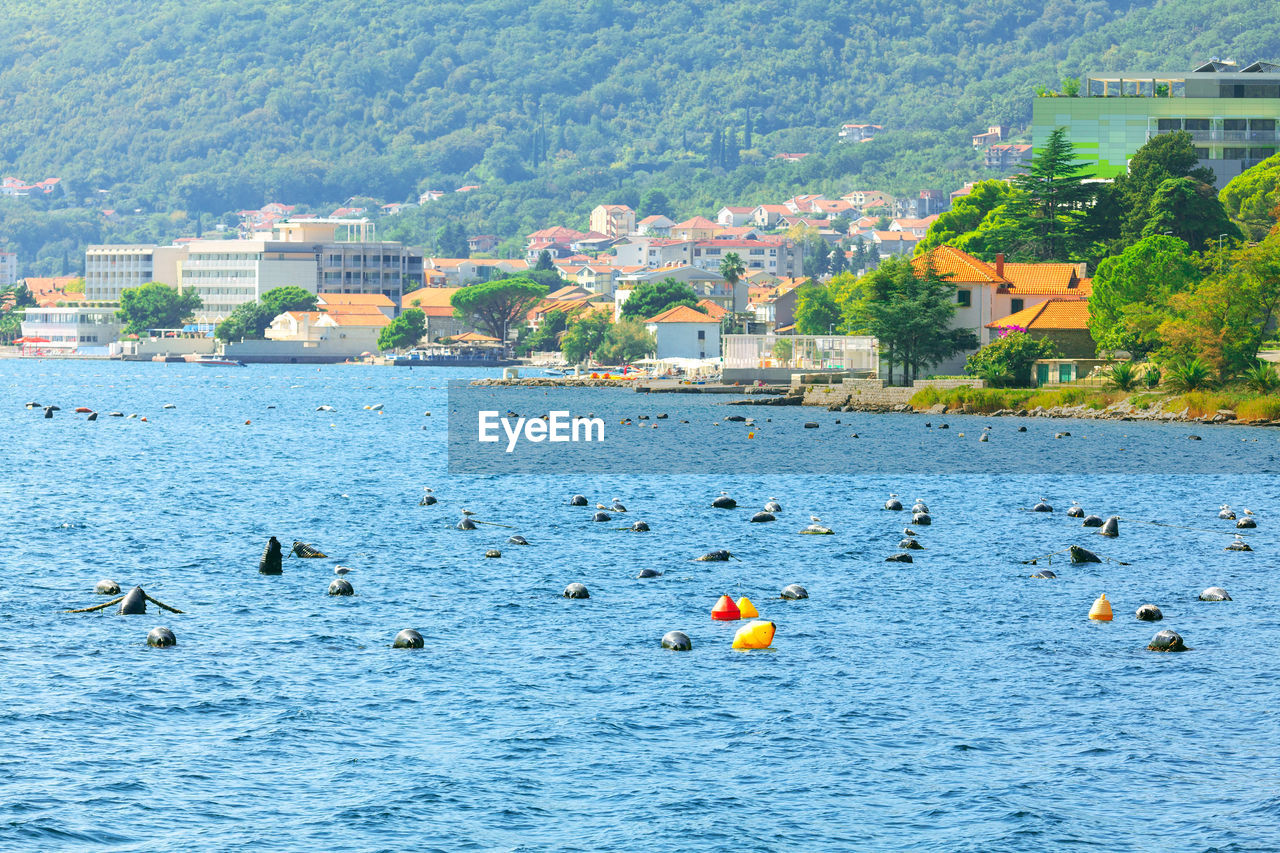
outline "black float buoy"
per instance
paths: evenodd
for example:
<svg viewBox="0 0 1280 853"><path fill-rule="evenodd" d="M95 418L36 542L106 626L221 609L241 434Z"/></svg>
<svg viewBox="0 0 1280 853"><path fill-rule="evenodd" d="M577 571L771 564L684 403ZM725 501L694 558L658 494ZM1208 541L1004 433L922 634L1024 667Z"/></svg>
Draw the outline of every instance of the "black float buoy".
<svg viewBox="0 0 1280 853"><path fill-rule="evenodd" d="M392 647L402 649L420 649L424 648L424 640L421 634L417 631L413 629L402 629L395 637L393 641Z"/></svg>
<svg viewBox="0 0 1280 853"><path fill-rule="evenodd" d="M593 516L593 522L606 522L612 520L612 516L603 511L597 511Z"/></svg>
<svg viewBox="0 0 1280 853"><path fill-rule="evenodd" d="M893 511L901 511L903 508L902 502L895 497L891 497L885 501L883 509Z"/></svg>
<svg viewBox="0 0 1280 853"><path fill-rule="evenodd" d="M670 631L662 637L661 644L663 648L676 651L690 651L692 647L691 639L684 633L680 631Z"/></svg>
<svg viewBox="0 0 1280 853"><path fill-rule="evenodd" d="M701 562L715 562L728 561L732 556L729 550L719 549L703 555L695 560Z"/></svg>
<svg viewBox="0 0 1280 853"><path fill-rule="evenodd" d="M910 537L904 537L899 543L897 547L906 550L923 550L923 546L915 539Z"/></svg>
<svg viewBox="0 0 1280 853"><path fill-rule="evenodd" d="M574 582L568 585L562 594L563 598L576 599L586 599L590 597L588 590L583 584Z"/></svg>
<svg viewBox="0 0 1280 853"><path fill-rule="evenodd" d="M777 519L771 512L763 511L762 512L758 512L753 515L750 520L753 523L762 523L775 521Z"/></svg>
<svg viewBox="0 0 1280 853"><path fill-rule="evenodd" d="M1085 514L1083 509L1076 505L1074 505L1067 510L1066 515L1072 518L1083 518Z"/></svg>
<svg viewBox="0 0 1280 853"><path fill-rule="evenodd" d="M1070 558L1072 563L1100 563L1103 561L1097 555L1088 550L1078 546L1072 545L1069 549Z"/></svg>
<svg viewBox="0 0 1280 853"><path fill-rule="evenodd" d="M1090 515L1083 518L1082 526L1088 528L1099 528L1103 526L1104 522L1102 518L1096 515Z"/></svg>
<svg viewBox="0 0 1280 853"><path fill-rule="evenodd" d="M926 513L914 513L911 523L922 526L931 526L931 516Z"/></svg>
<svg viewBox="0 0 1280 853"><path fill-rule="evenodd" d="M1111 537L1117 537L1119 532L1118 525L1119 518L1116 516L1110 516L1099 531L1100 535Z"/></svg>
<svg viewBox="0 0 1280 853"><path fill-rule="evenodd" d="M294 540L292 547L292 553L297 557L307 559L320 559L327 558L327 555L307 543Z"/></svg>
<svg viewBox="0 0 1280 853"><path fill-rule="evenodd" d="M135 586L120 601L118 612L119 615L140 615L146 613L146 607L147 597L145 591L139 586Z"/></svg>
<svg viewBox="0 0 1280 853"><path fill-rule="evenodd" d="M897 553L890 556L885 559L886 562L909 563L913 563L914 561L912 555L905 553Z"/></svg>
<svg viewBox="0 0 1280 853"><path fill-rule="evenodd" d="M795 600L808 599L809 595L804 587L798 584L790 584L781 591L781 598L788 600Z"/></svg>
<svg viewBox="0 0 1280 853"><path fill-rule="evenodd" d="M1147 647L1148 650L1160 652L1179 652L1188 650L1181 636L1175 632L1167 629L1159 632L1155 635Z"/></svg>
<svg viewBox="0 0 1280 853"><path fill-rule="evenodd" d="M1032 508L1033 512L1051 513L1053 510L1052 506L1048 504L1043 499Z"/></svg>
<svg viewBox="0 0 1280 853"><path fill-rule="evenodd" d="M146 640L147 645L151 647L164 648L175 646L177 642L174 634L168 627L157 627L152 629L148 634Z"/></svg>
<svg viewBox="0 0 1280 853"><path fill-rule="evenodd" d="M477 529L475 524L469 517L465 516L454 526L459 530L473 530Z"/></svg>
<svg viewBox="0 0 1280 853"><path fill-rule="evenodd" d="M486 551L484 556L487 558L501 558L501 551L496 549L490 549Z"/></svg>
<svg viewBox="0 0 1280 853"><path fill-rule="evenodd" d="M1227 601L1233 601L1227 592L1223 588L1214 586L1205 589L1198 595L1198 600L1210 602Z"/></svg>
<svg viewBox="0 0 1280 853"><path fill-rule="evenodd" d="M1255 520L1252 517L1246 516L1237 520L1235 527L1239 529L1253 529L1257 527Z"/></svg>
<svg viewBox="0 0 1280 853"><path fill-rule="evenodd" d="M522 536L517 534L510 537L509 536L508 543L518 545L529 545L528 541Z"/></svg>
<svg viewBox="0 0 1280 853"><path fill-rule="evenodd" d="M120 594L120 586L115 582L108 579L101 579L95 586L94 593L101 595L116 595Z"/></svg>
<svg viewBox="0 0 1280 853"><path fill-rule="evenodd" d="M259 562L259 572L268 575L282 575L282 545L275 536L270 536Z"/></svg>
<svg viewBox="0 0 1280 853"><path fill-rule="evenodd" d="M714 499L711 504L712 508L727 509L732 509L737 507L736 501L732 498L725 495L721 495Z"/></svg>
<svg viewBox="0 0 1280 853"><path fill-rule="evenodd" d="M1162 621L1163 615L1159 608L1152 604L1144 604L1137 609L1136 614L1136 618L1141 621Z"/></svg>
<svg viewBox="0 0 1280 853"><path fill-rule="evenodd" d="M344 579L339 578L332 581L327 590L327 594L331 596L352 596L354 592L352 585Z"/></svg>
<svg viewBox="0 0 1280 853"><path fill-rule="evenodd" d="M589 506L588 501L586 497L576 493L569 501L570 506Z"/></svg>
<svg viewBox="0 0 1280 853"><path fill-rule="evenodd" d="M1046 569L1044 570L1040 570L1030 575L1030 578L1035 579L1057 579L1056 573Z"/></svg>
<svg viewBox="0 0 1280 853"><path fill-rule="evenodd" d="M641 520L637 520L631 525L630 530L634 532L648 532L650 529L649 525L645 522Z"/></svg>
<svg viewBox="0 0 1280 853"><path fill-rule="evenodd" d="M640 571L637 576L637 579L643 579L659 577L663 574L658 570L650 568L645 568Z"/></svg>

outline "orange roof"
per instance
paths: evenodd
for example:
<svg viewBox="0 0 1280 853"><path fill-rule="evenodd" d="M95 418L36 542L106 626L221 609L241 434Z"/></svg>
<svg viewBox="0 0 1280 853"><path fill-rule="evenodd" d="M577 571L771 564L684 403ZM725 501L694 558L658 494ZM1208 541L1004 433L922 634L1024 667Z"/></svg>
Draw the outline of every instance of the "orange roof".
<svg viewBox="0 0 1280 853"><path fill-rule="evenodd" d="M679 305L647 319L645 323L712 323L716 322L713 318L702 312L684 305Z"/></svg>
<svg viewBox="0 0 1280 853"><path fill-rule="evenodd" d="M673 226L673 230L688 229L715 229L719 227L718 224L702 216L696 216Z"/></svg>
<svg viewBox="0 0 1280 853"><path fill-rule="evenodd" d="M948 246L940 246L912 259L911 263L917 274L922 273L931 259L936 271L943 276L950 275L950 281L957 283L980 283L1001 285L1007 283L991 266L958 249Z"/></svg>
<svg viewBox="0 0 1280 853"><path fill-rule="evenodd" d="M1049 294L1076 295L1087 296L1091 291L1091 278L1087 289L1081 288L1075 265L1066 263L1048 263L1034 264L1005 262L1003 266L1003 278L1010 283L1006 290L1012 294L1042 295Z"/></svg>
<svg viewBox="0 0 1280 853"><path fill-rule="evenodd" d="M362 293L358 294L324 293L317 295L318 302L328 306L343 305L362 305L394 308L394 304L388 297L381 293L371 294Z"/></svg>
<svg viewBox="0 0 1280 853"><path fill-rule="evenodd" d="M987 324L988 329L1015 326L1030 330L1047 331L1086 330L1089 318L1089 307L1087 299L1051 299Z"/></svg>
<svg viewBox="0 0 1280 853"><path fill-rule="evenodd" d="M431 316L438 316L426 310L430 308L449 308L448 314L452 314L451 296L462 288L454 287L427 287L405 294L402 298L402 309L418 307Z"/></svg>
<svg viewBox="0 0 1280 853"><path fill-rule="evenodd" d="M909 231L874 231L873 233L876 239L881 242L892 242L896 241L903 242L915 242L921 239L913 233Z"/></svg>
<svg viewBox="0 0 1280 853"><path fill-rule="evenodd" d="M350 326L373 327L379 328L387 326L392 320L380 311L370 313L331 313L327 315L337 326Z"/></svg>
<svg viewBox="0 0 1280 853"><path fill-rule="evenodd" d="M497 338L474 332L467 332L453 337L452 340L459 342L492 342L496 343L501 341Z"/></svg>
<svg viewBox="0 0 1280 853"><path fill-rule="evenodd" d="M722 306L708 299L704 298L698 302L696 307L709 316L712 320L719 320L730 312Z"/></svg>
<svg viewBox="0 0 1280 853"><path fill-rule="evenodd" d="M85 293L67 293L65 289L67 285L76 280L75 275L65 277L26 277L24 281L32 297L40 307L53 307L58 301L69 302L85 300Z"/></svg>

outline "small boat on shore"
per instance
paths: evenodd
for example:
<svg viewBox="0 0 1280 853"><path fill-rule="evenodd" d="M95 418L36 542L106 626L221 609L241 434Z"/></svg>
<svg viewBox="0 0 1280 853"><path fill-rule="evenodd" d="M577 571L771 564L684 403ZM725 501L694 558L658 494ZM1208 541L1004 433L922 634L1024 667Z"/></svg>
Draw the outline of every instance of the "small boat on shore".
<svg viewBox="0 0 1280 853"><path fill-rule="evenodd" d="M228 367L232 366L245 367L244 362L235 359L213 356L206 356L194 360L194 362L203 366L213 366Z"/></svg>

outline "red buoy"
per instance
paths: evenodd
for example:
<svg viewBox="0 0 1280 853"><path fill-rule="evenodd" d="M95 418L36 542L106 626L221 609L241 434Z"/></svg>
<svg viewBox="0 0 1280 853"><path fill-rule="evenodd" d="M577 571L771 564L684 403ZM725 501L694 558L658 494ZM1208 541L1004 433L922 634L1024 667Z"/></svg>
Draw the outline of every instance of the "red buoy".
<svg viewBox="0 0 1280 853"><path fill-rule="evenodd" d="M93 410L88 407L81 406L74 409L75 413L89 413Z"/></svg>
<svg viewBox="0 0 1280 853"><path fill-rule="evenodd" d="M741 618L739 608L731 598L723 594L714 607L711 614L712 619L718 621L735 621Z"/></svg>

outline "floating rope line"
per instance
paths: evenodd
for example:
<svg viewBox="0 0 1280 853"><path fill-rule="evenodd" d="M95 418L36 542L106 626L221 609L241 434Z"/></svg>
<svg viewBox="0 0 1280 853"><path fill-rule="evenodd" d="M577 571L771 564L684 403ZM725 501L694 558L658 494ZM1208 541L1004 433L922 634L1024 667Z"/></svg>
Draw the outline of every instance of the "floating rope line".
<svg viewBox="0 0 1280 853"><path fill-rule="evenodd" d="M1119 521L1127 523L1138 523L1197 532L1202 532L1227 535L1236 535L1240 536L1251 535L1257 535L1254 533L1241 533L1240 530L1248 530L1248 528L1233 529L1228 531L1220 530L1216 530L1150 521L1125 518L1119 518Z"/></svg>
<svg viewBox="0 0 1280 853"><path fill-rule="evenodd" d="M499 523L483 521L478 520L473 518L472 521L477 524L483 524L500 527L508 529L516 529L516 527L512 525L503 524Z"/></svg>
<svg viewBox="0 0 1280 853"><path fill-rule="evenodd" d="M118 604L125 599L128 595L123 595L105 603L85 608L65 611L68 613L78 613L93 612L99 610ZM183 614L183 611L169 606L159 601L144 593L145 600L173 613L179 614Z"/></svg>
<svg viewBox="0 0 1280 853"><path fill-rule="evenodd" d="M1038 565L1040 560L1046 560L1048 565L1052 565L1052 557L1070 552L1074 548L1079 546L1068 546L1068 547L1052 553L1031 559L1022 561L1023 565ZM1112 563L1119 565L1126 566L1132 565L1131 563L1117 560L1112 558L1094 554L1100 561Z"/></svg>

